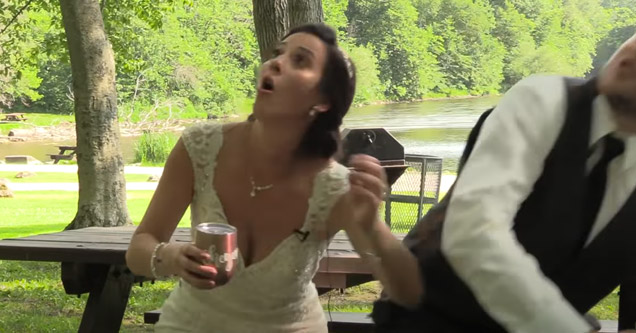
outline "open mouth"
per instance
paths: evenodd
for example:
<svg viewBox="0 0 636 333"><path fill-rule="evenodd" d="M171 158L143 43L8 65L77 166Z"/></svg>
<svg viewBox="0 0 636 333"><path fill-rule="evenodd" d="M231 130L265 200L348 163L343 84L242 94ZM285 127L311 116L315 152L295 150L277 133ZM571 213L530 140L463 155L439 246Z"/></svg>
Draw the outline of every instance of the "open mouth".
<svg viewBox="0 0 636 333"><path fill-rule="evenodd" d="M267 92L272 92L274 89L274 83L272 78L270 77L264 77L261 82L261 84L260 89Z"/></svg>

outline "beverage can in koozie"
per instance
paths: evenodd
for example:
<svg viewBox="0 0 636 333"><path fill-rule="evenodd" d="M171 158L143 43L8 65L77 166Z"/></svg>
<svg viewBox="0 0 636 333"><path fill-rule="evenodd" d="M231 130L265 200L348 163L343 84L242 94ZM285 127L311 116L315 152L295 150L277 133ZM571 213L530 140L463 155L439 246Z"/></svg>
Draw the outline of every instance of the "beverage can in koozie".
<svg viewBox="0 0 636 333"><path fill-rule="evenodd" d="M219 223L203 223L196 226L195 230L194 241L195 246L208 252L210 256L210 260L204 264L213 265L217 270L217 277L215 280L218 285L226 284L235 272L238 260L237 229L229 224Z"/></svg>

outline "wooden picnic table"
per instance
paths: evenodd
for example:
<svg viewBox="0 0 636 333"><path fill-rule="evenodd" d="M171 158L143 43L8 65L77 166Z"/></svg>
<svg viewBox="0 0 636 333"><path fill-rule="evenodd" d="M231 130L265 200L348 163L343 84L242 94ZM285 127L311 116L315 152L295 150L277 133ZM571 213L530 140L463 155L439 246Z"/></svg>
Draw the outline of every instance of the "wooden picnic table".
<svg viewBox="0 0 636 333"><path fill-rule="evenodd" d="M59 153L64 155L67 150L73 152L71 153L75 153L76 147L77 146L68 146L60 145L62 146L57 146L60 152Z"/></svg>
<svg viewBox="0 0 636 333"><path fill-rule="evenodd" d="M54 160L54 164L56 164L61 160L72 160L76 153L76 146L57 146L59 150L59 154L48 154L49 157ZM71 152L67 155L66 153L67 151Z"/></svg>
<svg viewBox="0 0 636 333"><path fill-rule="evenodd" d="M24 117L24 113L10 113L4 115L3 121L25 121L28 119Z"/></svg>
<svg viewBox="0 0 636 333"><path fill-rule="evenodd" d="M118 332L120 328L132 285L147 279L133 275L125 265L125 254L135 227L120 227L106 228L93 227L75 230L66 230L61 232L0 240L0 260L11 260L61 262L62 280L66 294L75 295L89 292L89 296L78 332ZM317 288L322 292L332 289L346 288L373 280L372 272L354 250L345 234L339 232L331 243L314 279ZM171 240L177 242L191 242L190 228L178 228L174 233Z"/></svg>

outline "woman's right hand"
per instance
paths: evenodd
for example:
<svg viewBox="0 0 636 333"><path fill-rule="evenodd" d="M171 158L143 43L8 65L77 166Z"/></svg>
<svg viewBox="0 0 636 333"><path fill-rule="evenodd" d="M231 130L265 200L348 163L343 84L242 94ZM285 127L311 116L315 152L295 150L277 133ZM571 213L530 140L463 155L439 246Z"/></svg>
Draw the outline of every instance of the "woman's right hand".
<svg viewBox="0 0 636 333"><path fill-rule="evenodd" d="M210 255L206 251L202 250L191 244L180 244L170 243L162 248L162 256L165 261L166 268L172 273L177 275L193 286L200 289L213 289L216 285L215 280L217 273L216 268L210 265L206 265L202 264L210 259Z"/></svg>

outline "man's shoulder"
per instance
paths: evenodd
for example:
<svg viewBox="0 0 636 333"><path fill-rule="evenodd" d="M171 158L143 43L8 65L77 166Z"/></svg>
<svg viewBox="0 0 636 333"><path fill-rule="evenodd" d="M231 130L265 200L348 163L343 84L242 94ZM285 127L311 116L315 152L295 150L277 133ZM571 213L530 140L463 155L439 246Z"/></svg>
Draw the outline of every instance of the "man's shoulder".
<svg viewBox="0 0 636 333"><path fill-rule="evenodd" d="M566 86L566 77L557 75L531 75L519 81L505 93L504 99L516 101L515 105L523 105L526 111L535 110L548 114L552 113L563 108L567 99Z"/></svg>
<svg viewBox="0 0 636 333"><path fill-rule="evenodd" d="M565 84L566 77L558 75L533 74L517 82L510 90L516 89L520 89L520 88L525 90L529 89L532 91L543 94L545 93L550 94L554 94L558 92L563 92Z"/></svg>

